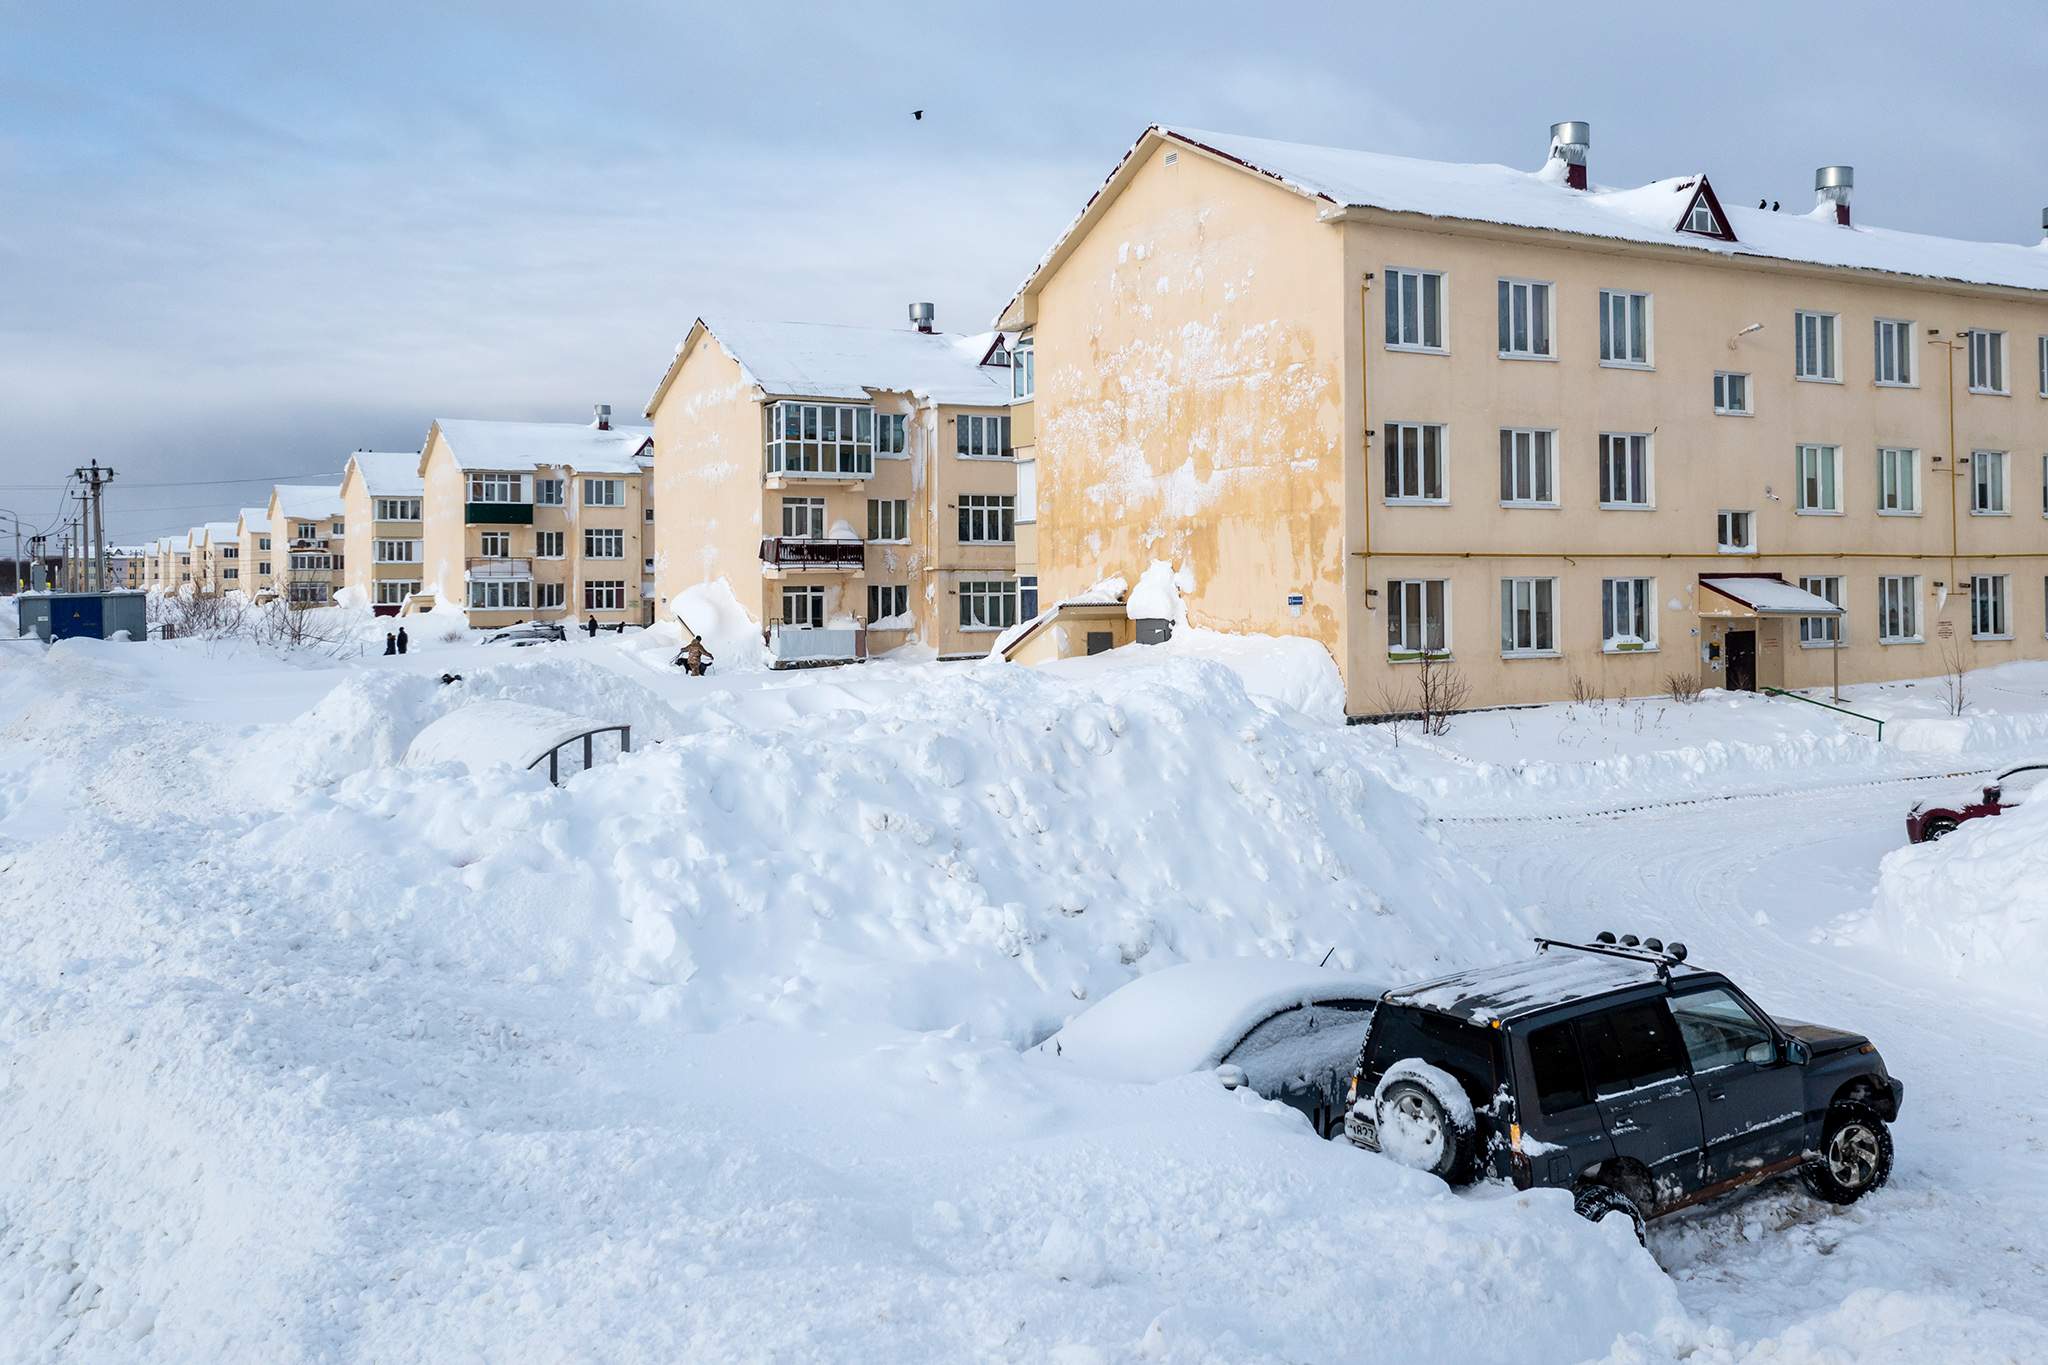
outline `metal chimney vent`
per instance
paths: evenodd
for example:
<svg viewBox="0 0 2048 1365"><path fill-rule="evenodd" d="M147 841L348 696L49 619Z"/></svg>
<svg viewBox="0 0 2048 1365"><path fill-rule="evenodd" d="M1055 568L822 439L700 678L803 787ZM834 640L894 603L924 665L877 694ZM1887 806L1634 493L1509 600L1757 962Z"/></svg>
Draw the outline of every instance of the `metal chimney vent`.
<svg viewBox="0 0 2048 1365"><path fill-rule="evenodd" d="M921 302L909 305L908 312L910 320L920 333L932 333L935 328L935 306L929 302Z"/></svg>
<svg viewBox="0 0 2048 1365"><path fill-rule="evenodd" d="M1819 167L1815 173L1815 187L1817 204L1833 204L1838 224L1846 226L1851 222L1850 203L1854 182L1854 167L1843 165Z"/></svg>
<svg viewBox="0 0 2048 1365"><path fill-rule="evenodd" d="M594 404L595 424L596 430L605 431L611 430L611 406L607 403Z"/></svg>
<svg viewBox="0 0 2048 1365"><path fill-rule="evenodd" d="M1566 169L1566 184L1571 188L1581 190L1587 189L1587 158L1590 142L1590 123L1585 121L1565 121L1551 125L1551 158L1564 162Z"/></svg>
<svg viewBox="0 0 2048 1365"><path fill-rule="evenodd" d="M2048 208L2044 208L2042 212L2042 229L2045 237L2048 237Z"/></svg>

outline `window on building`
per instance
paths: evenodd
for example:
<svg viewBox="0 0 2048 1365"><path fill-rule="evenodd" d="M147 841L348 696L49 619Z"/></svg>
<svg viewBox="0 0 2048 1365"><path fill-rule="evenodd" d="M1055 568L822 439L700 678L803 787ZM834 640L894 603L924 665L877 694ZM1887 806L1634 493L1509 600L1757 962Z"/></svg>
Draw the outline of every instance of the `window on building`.
<svg viewBox="0 0 2048 1365"><path fill-rule="evenodd" d="M259 561L258 568L258 572L260 576L268 576L272 574L271 562L267 560Z"/></svg>
<svg viewBox="0 0 2048 1365"><path fill-rule="evenodd" d="M1391 423L1384 428L1385 497L1388 502L1419 502L1440 503L1448 500L1445 461L1445 427L1435 424Z"/></svg>
<svg viewBox="0 0 2048 1365"><path fill-rule="evenodd" d="M479 556L486 558L503 558L510 556L510 532L484 532L479 534Z"/></svg>
<svg viewBox="0 0 2048 1365"><path fill-rule="evenodd" d="M1796 447L1796 510L1805 514L1841 514L1840 483L1841 464L1839 447L1831 445L1802 444Z"/></svg>
<svg viewBox="0 0 2048 1365"><path fill-rule="evenodd" d="M958 587L960 625L962 629L1006 629L1017 622L1017 583L1013 580L964 581Z"/></svg>
<svg viewBox="0 0 2048 1365"><path fill-rule="evenodd" d="M1551 313L1551 287L1550 283L1502 278L1497 283L1497 311L1499 354L1511 358L1549 358L1553 356Z"/></svg>
<svg viewBox="0 0 2048 1365"><path fill-rule="evenodd" d="M380 498L375 500L375 510L374 519L378 521L419 521L421 517L421 498Z"/></svg>
<svg viewBox="0 0 2048 1365"><path fill-rule="evenodd" d="M491 610L530 609L532 602L532 581L523 579L489 579L485 580L471 580L468 584L468 606L473 609Z"/></svg>
<svg viewBox="0 0 2048 1365"><path fill-rule="evenodd" d="M325 583L314 581L295 581L288 586L288 597L290 601L304 605L326 603L330 596L330 589Z"/></svg>
<svg viewBox="0 0 2048 1365"><path fill-rule="evenodd" d="M1881 447L1878 451L1878 512L1885 515L1917 515L1921 512L1918 467L1919 451L1909 448Z"/></svg>
<svg viewBox="0 0 2048 1365"><path fill-rule="evenodd" d="M2048 455L2044 455L2042 459L2042 487L2043 491L2042 508L2044 517L2048 517Z"/></svg>
<svg viewBox="0 0 2048 1365"><path fill-rule="evenodd" d="M1717 549L1723 553L1749 553L1755 551L1754 526L1754 513L1746 510L1721 510L1717 517Z"/></svg>
<svg viewBox="0 0 2048 1365"><path fill-rule="evenodd" d="M1879 636L1882 643L1899 643L1920 642L1919 609L1919 577L1909 576L1882 576L1878 581L1879 617Z"/></svg>
<svg viewBox="0 0 2048 1365"><path fill-rule="evenodd" d="M2003 452L1978 450L1971 454L1972 515L2003 515L2008 513L2007 490L2007 455Z"/></svg>
<svg viewBox="0 0 2048 1365"><path fill-rule="evenodd" d="M1841 616L1806 616L1799 619L1800 644L1825 647L1841 643ZM1798 582L1802 590L1824 599L1837 606L1843 605L1843 579L1838 576L1802 576Z"/></svg>
<svg viewBox="0 0 2048 1365"><path fill-rule="evenodd" d="M582 483L583 495L582 499L584 507L619 507L624 505L625 481L621 479L601 478L583 478Z"/></svg>
<svg viewBox="0 0 2048 1365"><path fill-rule="evenodd" d="M268 552L271 548L271 541L268 536L258 537L258 550Z"/></svg>
<svg viewBox="0 0 2048 1365"><path fill-rule="evenodd" d="M375 539L373 543L373 562L383 564L410 564L420 562L421 541L414 539Z"/></svg>
<svg viewBox="0 0 2048 1365"><path fill-rule="evenodd" d="M1010 418L1006 415L959 414L956 418L956 452L960 457L981 458L1005 458L1010 456Z"/></svg>
<svg viewBox="0 0 2048 1365"><path fill-rule="evenodd" d="M874 453L879 456L904 456L907 452L907 415L900 413L890 414L877 414L874 420L875 426Z"/></svg>
<svg viewBox="0 0 2048 1365"><path fill-rule="evenodd" d="M1012 364L1013 398L1020 400L1031 399L1035 393L1035 348L1034 339L1029 333L1018 338L1012 353Z"/></svg>
<svg viewBox="0 0 2048 1365"><path fill-rule="evenodd" d="M237 546L229 545L221 548L220 552L222 557L229 560L237 559L239 554L239 550Z"/></svg>
<svg viewBox="0 0 2048 1365"><path fill-rule="evenodd" d="M625 559L623 532L621 528L585 528L583 534L583 556L587 559Z"/></svg>
<svg viewBox="0 0 2048 1365"><path fill-rule="evenodd" d="M781 535L786 538L821 539L825 536L825 499L810 497L783 497L781 505L782 510Z"/></svg>
<svg viewBox="0 0 2048 1365"><path fill-rule="evenodd" d="M1723 415L1751 415L1750 398L1750 377L1747 373L1718 371L1714 374L1713 389L1714 412Z"/></svg>
<svg viewBox="0 0 2048 1365"><path fill-rule="evenodd" d="M2009 610L2009 575L1974 575L1971 581L1971 606L1972 638L1982 640L2007 639L2011 637Z"/></svg>
<svg viewBox="0 0 2048 1365"><path fill-rule="evenodd" d="M1441 273L1397 268L1387 270L1387 288L1385 329L1387 346L1391 348L1436 351L1446 350L1444 335L1444 277Z"/></svg>
<svg viewBox="0 0 2048 1365"><path fill-rule="evenodd" d="M319 535L318 523L300 522L295 524L294 534L297 539L304 540L310 540L317 539Z"/></svg>
<svg viewBox="0 0 2048 1365"><path fill-rule="evenodd" d="M2037 352L2039 379L2039 395L2048 398L2048 335L2037 337Z"/></svg>
<svg viewBox="0 0 2048 1365"><path fill-rule="evenodd" d="M222 574L223 581L233 581L238 580L239 575L238 568L233 566L223 567Z"/></svg>
<svg viewBox="0 0 2048 1365"><path fill-rule="evenodd" d="M1426 653L1434 655L1448 653L1450 640L1449 613L1450 587L1448 580L1392 580L1387 583L1386 596L1389 656L1397 658L1411 658Z"/></svg>
<svg viewBox="0 0 2048 1365"><path fill-rule="evenodd" d="M1557 479L1554 431L1539 429L1501 429L1500 436L1501 502L1511 506L1556 506Z"/></svg>
<svg viewBox="0 0 2048 1365"><path fill-rule="evenodd" d="M559 581L536 581L535 604L537 609L559 610L564 606L566 584Z"/></svg>
<svg viewBox="0 0 2048 1365"><path fill-rule="evenodd" d="M1504 578L1501 583L1502 613L1501 633L1502 653L1509 656L1554 653L1556 649L1555 608L1556 578Z"/></svg>
<svg viewBox="0 0 2048 1365"><path fill-rule="evenodd" d="M344 534L345 527L343 521L337 520L332 523L331 530L331 535L338 537Z"/></svg>
<svg viewBox="0 0 2048 1365"><path fill-rule="evenodd" d="M1875 347L1875 379L1878 384L1889 386L1912 386L1915 382L1914 351L1915 324L1910 321L1879 318L1874 321Z"/></svg>
<svg viewBox="0 0 2048 1365"><path fill-rule="evenodd" d="M1649 649L1656 647L1656 581L1649 578L1611 578L1603 581L1603 648L1609 651L1627 651Z"/></svg>
<svg viewBox="0 0 2048 1365"><path fill-rule="evenodd" d="M872 541L893 542L907 541L909 537L907 510L907 499L869 499L868 504L868 539Z"/></svg>
<svg viewBox="0 0 2048 1365"><path fill-rule="evenodd" d="M1030 524L1036 522L1037 464L1035 458L1017 462L1017 489L1016 518L1019 524Z"/></svg>
<svg viewBox="0 0 2048 1365"><path fill-rule="evenodd" d="M565 487L564 480L557 478L536 478L533 484L535 505L560 506L564 504Z"/></svg>
<svg viewBox="0 0 2048 1365"><path fill-rule="evenodd" d="M560 559L564 557L564 547L565 533L559 530L553 531L536 531L535 536L535 554L537 558L550 559Z"/></svg>
<svg viewBox="0 0 2048 1365"><path fill-rule="evenodd" d="M908 617L908 584L869 584L867 590L867 622L871 627L882 621Z"/></svg>
<svg viewBox="0 0 2048 1365"><path fill-rule="evenodd" d="M418 592L421 584L416 580L376 579L375 584L375 601L376 605L393 606L402 605L408 597Z"/></svg>
<svg viewBox="0 0 2048 1365"><path fill-rule="evenodd" d="M1647 367L1651 362L1651 296L1646 293L1602 290L1600 294L1600 359L1605 364Z"/></svg>
<svg viewBox="0 0 2048 1365"><path fill-rule="evenodd" d="M1037 575L1021 575L1018 579L1019 615L1021 620L1032 620L1039 614L1039 581Z"/></svg>
<svg viewBox="0 0 2048 1365"><path fill-rule="evenodd" d="M822 628L825 622L825 591L822 585L784 586L782 593L782 623L787 626Z"/></svg>
<svg viewBox="0 0 2048 1365"><path fill-rule="evenodd" d="M622 611L626 604L626 586L623 580L589 580L583 584L584 609L588 611Z"/></svg>
<svg viewBox="0 0 2048 1365"><path fill-rule="evenodd" d="M1008 495L962 494L958 502L958 540L964 544L1005 544L1014 541L1014 496Z"/></svg>
<svg viewBox="0 0 2048 1365"><path fill-rule="evenodd" d="M1653 499L1650 437L1642 433L1602 433L1599 438L1600 470L1599 498L1602 506L1610 508L1649 508Z"/></svg>
<svg viewBox="0 0 2048 1365"><path fill-rule="evenodd" d="M1798 380L1839 382L1838 343L1839 318L1836 314L1805 311L1795 311L1795 376Z"/></svg>
<svg viewBox="0 0 2048 1365"><path fill-rule="evenodd" d="M643 523L651 525L655 519L654 509L651 503L643 506Z"/></svg>
<svg viewBox="0 0 2048 1365"><path fill-rule="evenodd" d="M1694 201L1681 228L1682 231L1719 238L1725 238L1729 235L1724 225L1719 221L1705 195L1701 193Z"/></svg>
<svg viewBox="0 0 2048 1365"><path fill-rule="evenodd" d="M2005 353L2006 333L1973 328L1969 333L1969 363L1968 382L1970 390L1977 393L2002 394L2007 393Z"/></svg>
<svg viewBox="0 0 2048 1365"><path fill-rule="evenodd" d="M491 503L517 504L531 501L531 482L529 476L507 473L471 473L468 477L468 490L467 501L472 504Z"/></svg>
<svg viewBox="0 0 2048 1365"><path fill-rule="evenodd" d="M769 469L770 473L865 476L873 473L873 414L872 407L783 401L769 406Z"/></svg>

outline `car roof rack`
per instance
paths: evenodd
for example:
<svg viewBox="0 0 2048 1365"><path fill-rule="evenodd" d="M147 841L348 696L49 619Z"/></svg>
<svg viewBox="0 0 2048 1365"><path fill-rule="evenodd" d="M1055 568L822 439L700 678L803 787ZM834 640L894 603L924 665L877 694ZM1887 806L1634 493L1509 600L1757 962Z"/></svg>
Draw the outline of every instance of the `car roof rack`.
<svg viewBox="0 0 2048 1365"><path fill-rule="evenodd" d="M1668 982L1672 967L1684 963L1689 955L1686 946L1678 941L1667 944L1657 938L1639 939L1633 933L1617 937L1612 931L1603 931L1591 942L1577 942L1537 936L1535 940L1540 952L1559 948L1640 962L1655 967L1660 978Z"/></svg>

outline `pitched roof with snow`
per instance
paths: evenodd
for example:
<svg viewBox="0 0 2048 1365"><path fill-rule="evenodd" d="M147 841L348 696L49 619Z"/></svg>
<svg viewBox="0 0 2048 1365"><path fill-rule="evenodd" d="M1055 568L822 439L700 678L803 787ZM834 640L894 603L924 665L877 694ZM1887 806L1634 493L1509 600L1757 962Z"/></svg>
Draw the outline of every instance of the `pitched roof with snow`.
<svg viewBox="0 0 2048 1365"><path fill-rule="evenodd" d="M964 335L903 329L816 323L708 323L700 319L692 328L647 406L652 412L696 338L707 333L741 366L745 380L769 396L867 401L873 392L901 392L947 404L995 406L1008 403L1009 369L982 363L993 347L997 334Z"/></svg>
<svg viewBox="0 0 2048 1365"><path fill-rule="evenodd" d="M1333 208L1369 208L1438 218L1490 223L1677 247L1725 256L1747 256L2027 290L2048 290L2048 246L1972 241L1836 222L1832 205L1808 213L1736 208L1722 210L1732 241L1680 230L1680 222L1705 177L1699 174L1668 178L1635 188L1593 186L1583 192L1565 187L1559 161L1532 173L1497 164L1450 163L1157 124L1149 129L1017 292L1019 297L1032 290L1136 162L1136 153L1156 137L1212 154Z"/></svg>
<svg viewBox="0 0 2048 1365"><path fill-rule="evenodd" d="M283 517L314 519L342 515L343 505L339 485L280 485L274 487L274 496L280 513Z"/></svg>
<svg viewBox="0 0 2048 1365"><path fill-rule="evenodd" d="M208 522L203 529L209 542L218 542L233 539L237 533L236 523L231 521Z"/></svg>
<svg viewBox="0 0 2048 1365"><path fill-rule="evenodd" d="M439 419L435 423L458 468L468 470L513 471L546 468L570 468L580 473L634 474L642 469L636 458L652 439L652 428L615 425L603 430L591 424L454 419Z"/></svg>
<svg viewBox="0 0 2048 1365"><path fill-rule="evenodd" d="M370 495L388 497L417 496L423 493L424 485L419 472L420 455L417 451L387 452L357 451L350 456L348 464L353 467ZM344 469L344 482L348 476Z"/></svg>
<svg viewBox="0 0 2048 1365"><path fill-rule="evenodd" d="M239 510L239 524L244 531L251 533L265 533L271 530L267 509L260 507L246 507Z"/></svg>

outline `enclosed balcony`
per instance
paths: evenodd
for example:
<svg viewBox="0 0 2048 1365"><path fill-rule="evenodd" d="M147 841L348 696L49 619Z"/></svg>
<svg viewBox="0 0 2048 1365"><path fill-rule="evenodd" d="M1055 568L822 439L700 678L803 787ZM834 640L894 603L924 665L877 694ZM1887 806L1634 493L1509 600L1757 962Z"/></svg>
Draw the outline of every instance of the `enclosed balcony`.
<svg viewBox="0 0 2048 1365"><path fill-rule="evenodd" d="M774 623L765 631L773 668L795 668L852 662L866 658L866 629L858 626L820 627Z"/></svg>
<svg viewBox="0 0 2048 1365"><path fill-rule="evenodd" d="M857 538L838 537L826 538L776 536L764 538L760 544L760 555L765 571L774 574L788 572L861 572L864 567L864 542Z"/></svg>
<svg viewBox="0 0 2048 1365"><path fill-rule="evenodd" d="M466 577L471 580L513 580L530 579L532 575L532 559L490 556L486 557L470 557L466 559Z"/></svg>

